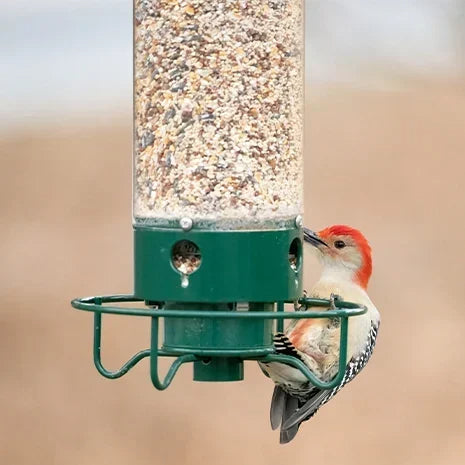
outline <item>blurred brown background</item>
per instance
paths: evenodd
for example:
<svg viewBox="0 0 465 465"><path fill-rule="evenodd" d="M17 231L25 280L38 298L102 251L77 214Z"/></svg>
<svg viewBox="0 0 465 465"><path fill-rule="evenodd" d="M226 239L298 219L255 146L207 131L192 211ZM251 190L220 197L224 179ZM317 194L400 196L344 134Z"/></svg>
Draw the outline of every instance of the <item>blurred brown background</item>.
<svg viewBox="0 0 465 465"><path fill-rule="evenodd" d="M131 115L72 121L22 124L0 133L0 210L1 214L0 351L3 369L0 382L0 463L9 465L42 464L128 464L173 465L181 463L235 465L241 463L264 465L344 464L459 465L465 463L465 364L463 290L465 249L462 237L465 225L463 182L465 135L465 88L461 79L396 79L395 85L363 87L330 84L309 93L307 102L306 225L316 229L335 223L347 223L364 230L374 249L374 273L369 291L382 314L382 328L374 357L364 373L306 424L291 445L279 446L277 434L269 429L268 410L272 387L253 362L247 365L245 382L213 384L191 382L191 369L183 368L170 388L161 394L151 386L146 359L125 377L112 382L99 376L92 364L92 315L70 309L69 300L76 296L132 291L131 168ZM109 368L119 367L132 353L149 345L148 321L126 318L104 318L103 361ZM311 256L305 261L307 287L319 272Z"/></svg>
<svg viewBox="0 0 465 465"><path fill-rule="evenodd" d="M182 370L170 389L160 394L151 387L146 360L120 381L105 380L94 370L91 359L92 315L71 310L68 302L73 296L132 291L131 181L130 176L131 124L89 129L70 128L53 134L32 129L8 136L2 141L1 206L2 215L0 345L2 357L0 451L4 464L76 464L109 463L115 464L241 463L274 464L290 463L399 464L462 464L465 460L465 388L463 335L465 330L461 293L464 277L462 154L465 143L465 89L446 83L421 84L413 92L366 92L330 89L326 95L310 101L306 169L306 224L317 229L336 222L347 222L363 229L374 247L375 270L369 293L382 312L383 322L377 350L365 373L305 425L291 446L278 446L278 437L268 427L268 408L272 387L253 363L248 364L244 383L193 384L189 367ZM114 369L137 350L148 346L148 321L111 317L104 319L104 362ZM310 284L318 269L311 256L306 262L306 282Z"/></svg>

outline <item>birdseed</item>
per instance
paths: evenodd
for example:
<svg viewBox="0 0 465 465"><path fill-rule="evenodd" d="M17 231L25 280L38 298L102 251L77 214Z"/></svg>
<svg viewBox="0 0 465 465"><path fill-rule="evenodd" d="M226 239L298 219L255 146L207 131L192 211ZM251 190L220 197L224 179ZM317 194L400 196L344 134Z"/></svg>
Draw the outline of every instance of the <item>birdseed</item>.
<svg viewBox="0 0 465 465"><path fill-rule="evenodd" d="M294 255L289 255L289 260L290 266L293 270L297 270L297 265L298 265L297 261L297 257Z"/></svg>
<svg viewBox="0 0 465 465"><path fill-rule="evenodd" d="M189 216L195 220L219 220L233 224L291 218L302 213L303 69L303 0L135 0L134 97L135 130L134 203L135 221L149 222L156 219L173 219Z"/></svg>
<svg viewBox="0 0 465 465"><path fill-rule="evenodd" d="M188 257L180 255L175 255L173 258L173 264L177 270L183 274L188 275L192 273L197 270L200 265L201 258L196 256L188 256Z"/></svg>
<svg viewBox="0 0 465 465"><path fill-rule="evenodd" d="M197 270L200 265L201 261L201 254L199 248L192 241L182 240L174 245L173 251L172 262L175 268L184 275L188 275L192 273Z"/></svg>

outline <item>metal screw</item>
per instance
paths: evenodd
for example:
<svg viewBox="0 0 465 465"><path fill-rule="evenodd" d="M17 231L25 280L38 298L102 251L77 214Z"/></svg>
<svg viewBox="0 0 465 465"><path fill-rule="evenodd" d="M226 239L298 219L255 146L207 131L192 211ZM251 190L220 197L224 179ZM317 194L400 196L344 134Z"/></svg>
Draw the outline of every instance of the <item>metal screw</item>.
<svg viewBox="0 0 465 465"><path fill-rule="evenodd" d="M295 224L298 228L302 227L303 223L303 219L301 215L298 215L295 220Z"/></svg>
<svg viewBox="0 0 465 465"><path fill-rule="evenodd" d="M189 231L193 226L193 221L191 218L187 217L182 217L184 218L181 218L179 223L181 227L184 231Z"/></svg>

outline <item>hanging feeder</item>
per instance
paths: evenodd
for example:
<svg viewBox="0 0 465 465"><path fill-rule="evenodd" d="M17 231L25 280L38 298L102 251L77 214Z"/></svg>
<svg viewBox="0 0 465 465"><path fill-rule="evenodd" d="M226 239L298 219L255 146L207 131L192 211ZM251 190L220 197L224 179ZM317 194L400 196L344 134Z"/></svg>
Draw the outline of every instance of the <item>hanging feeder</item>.
<svg viewBox="0 0 465 465"><path fill-rule="evenodd" d="M365 308L347 302L302 298L303 124L304 53L303 0L231 0L220 2L208 0L135 0L134 15L134 203L133 209L135 294L74 299L72 304L75 308L94 312L94 362L99 372L108 379L121 377L143 358L150 357L151 377L154 386L161 391L167 387L182 364L192 363L196 381L242 381L244 360L281 361L300 369L311 382L321 388L332 388L342 381L346 364L348 318L365 313ZM328 318L341 319L339 374L330 382L321 382L299 359L274 353L272 333L283 328L283 319ZM119 370L112 372L103 367L100 354L103 313L149 317L152 327L150 348L137 353ZM170 357L174 360L164 380L159 380L158 357ZM284 303L298 301L305 311L284 312ZM334 307L327 312L307 311L309 307L329 307ZM159 342L159 322L163 321L163 338Z"/></svg>

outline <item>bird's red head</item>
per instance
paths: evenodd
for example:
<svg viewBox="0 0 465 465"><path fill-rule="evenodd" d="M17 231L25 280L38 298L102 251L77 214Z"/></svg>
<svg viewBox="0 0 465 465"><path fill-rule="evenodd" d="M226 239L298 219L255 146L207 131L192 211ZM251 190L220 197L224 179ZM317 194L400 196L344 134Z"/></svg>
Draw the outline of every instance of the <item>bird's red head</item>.
<svg viewBox="0 0 465 465"><path fill-rule="evenodd" d="M324 229L316 234L309 230L305 230L304 236L306 241L317 247L320 252L323 263L331 269L345 268L353 273L353 280L362 287L366 289L372 273L372 263L371 248L367 240L359 230L345 225L335 225Z"/></svg>

